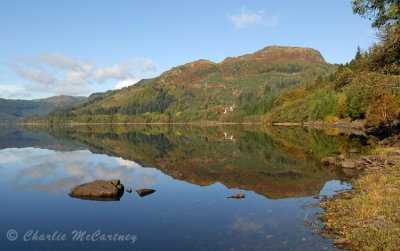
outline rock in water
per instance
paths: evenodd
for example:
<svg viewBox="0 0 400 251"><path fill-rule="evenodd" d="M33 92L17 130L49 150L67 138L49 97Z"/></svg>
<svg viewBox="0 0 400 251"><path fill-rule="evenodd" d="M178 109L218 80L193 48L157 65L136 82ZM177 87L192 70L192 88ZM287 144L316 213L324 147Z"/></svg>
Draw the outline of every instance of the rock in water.
<svg viewBox="0 0 400 251"><path fill-rule="evenodd" d="M136 190L137 194L141 197L144 197L151 194L155 192L157 190L149 189L138 189L140 190Z"/></svg>
<svg viewBox="0 0 400 251"><path fill-rule="evenodd" d="M245 198L245 194L239 193L228 197L226 198L240 199L241 199Z"/></svg>
<svg viewBox="0 0 400 251"><path fill-rule="evenodd" d="M126 189L126 192L131 193L132 192L132 188L130 187Z"/></svg>
<svg viewBox="0 0 400 251"><path fill-rule="evenodd" d="M72 188L69 194L71 197L92 200L119 200L123 194L124 190L122 183L121 185L119 180L113 180L109 181L105 180L95 180L95 181L83 184Z"/></svg>

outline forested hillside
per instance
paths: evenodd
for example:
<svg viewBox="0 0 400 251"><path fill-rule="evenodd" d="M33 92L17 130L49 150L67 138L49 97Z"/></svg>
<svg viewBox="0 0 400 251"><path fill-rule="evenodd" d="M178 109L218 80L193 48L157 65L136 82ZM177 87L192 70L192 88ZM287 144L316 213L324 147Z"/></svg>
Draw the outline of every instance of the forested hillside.
<svg viewBox="0 0 400 251"><path fill-rule="evenodd" d="M61 96L55 96L48 98L44 99L28 100L22 100L0 99L0 123L10 122L14 122L21 119L31 118L29 117L36 116L45 115L52 111L56 108L60 108L80 102L84 101L87 98L83 97Z"/></svg>
<svg viewBox="0 0 400 251"><path fill-rule="evenodd" d="M333 122L339 119L346 119L350 120L366 119L369 124L377 124L383 121L391 121L399 118L400 110L400 34L399 25L395 23L390 25L381 26L378 32L379 42L365 50L358 49L353 60L345 65L341 65L335 73L323 78L319 78L308 86L301 86L288 90L277 97L272 110L266 114L263 120L269 122L323 120L327 122Z"/></svg>
<svg viewBox="0 0 400 251"><path fill-rule="evenodd" d="M318 51L307 48L270 46L254 53L236 57L226 58L222 63L215 63L204 60L197 61L173 68L154 79L144 80L133 86L124 89L95 94L89 97L88 101L73 107L58 110L52 113L48 119L51 122L178 122L208 121L239 122L258 121L275 106L276 98L281 96L285 92L295 87L306 87L316 79L324 77L334 72L337 67L326 62Z"/></svg>

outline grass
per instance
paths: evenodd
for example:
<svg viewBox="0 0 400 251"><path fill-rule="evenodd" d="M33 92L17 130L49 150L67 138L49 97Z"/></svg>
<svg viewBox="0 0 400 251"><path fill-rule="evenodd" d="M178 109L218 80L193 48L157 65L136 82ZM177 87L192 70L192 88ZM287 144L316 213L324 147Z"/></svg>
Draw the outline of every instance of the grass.
<svg viewBox="0 0 400 251"><path fill-rule="evenodd" d="M324 224L324 234L335 239L334 243L338 247L353 250L397 250L400 246L400 155L389 157L396 161L396 165L391 167L385 167L381 170L377 172L364 174L354 182L352 191L339 194L332 199L321 204L325 211L320 216ZM397 151L397 148L379 148L375 150L375 154L385 156L390 152Z"/></svg>

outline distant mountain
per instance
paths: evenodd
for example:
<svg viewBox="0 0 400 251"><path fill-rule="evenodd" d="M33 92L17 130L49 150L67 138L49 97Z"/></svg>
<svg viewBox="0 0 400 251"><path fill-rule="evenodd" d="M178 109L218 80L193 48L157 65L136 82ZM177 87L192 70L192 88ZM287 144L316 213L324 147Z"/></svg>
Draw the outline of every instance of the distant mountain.
<svg viewBox="0 0 400 251"><path fill-rule="evenodd" d="M91 95L87 101L68 108L56 110L50 114L49 120L53 122L163 122L214 121L233 121L237 122L250 121L260 121L260 116L265 114L273 108L276 98L280 96L282 92L297 86L306 86L319 77L325 76L335 71L336 66L327 63L318 51L309 48L270 46L254 53L236 57L229 57L219 64L205 60L200 60L179 66L165 72L156 78L141 81L135 85L122 89Z"/></svg>
<svg viewBox="0 0 400 251"><path fill-rule="evenodd" d="M4 99L0 98L0 123L3 122L18 121L16 120L30 118L34 116L42 116L47 114L57 108L62 108L85 101L88 98L84 97L80 97L68 96L63 95L61 96L56 96L44 99L26 100L19 100Z"/></svg>

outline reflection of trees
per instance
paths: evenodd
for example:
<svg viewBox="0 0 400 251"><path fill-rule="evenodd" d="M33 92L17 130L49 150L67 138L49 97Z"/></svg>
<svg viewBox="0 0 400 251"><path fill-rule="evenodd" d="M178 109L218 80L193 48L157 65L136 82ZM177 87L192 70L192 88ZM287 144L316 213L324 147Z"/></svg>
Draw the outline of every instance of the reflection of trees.
<svg viewBox="0 0 400 251"><path fill-rule="evenodd" d="M66 149L88 149L94 153L105 154L133 161L143 166L155 167L171 177L200 185L208 185L219 182L231 188L239 188L253 191L271 198L306 196L318 193L325 181L334 178L335 174L322 169L319 165L319 158L338 152L347 152L348 147L360 147L360 140L354 137L329 135L319 131L305 129L301 127L271 127L263 128L248 126L216 126L212 127L190 126L101 126L76 126L63 128L55 127L47 129L43 128L39 129L32 128L16 133L11 133L1 136L10 142L19 140L21 134L35 139L30 146L54 149L61 145ZM104 178L115 174L116 169L103 170ZM76 166L67 170L84 171L87 166ZM29 146L29 141L24 141L24 147ZM121 177L131 175L125 173ZM230 135L228 140L225 135ZM89 154L88 158L94 157Z"/></svg>
<svg viewBox="0 0 400 251"><path fill-rule="evenodd" d="M251 190L268 197L275 198L312 195L318 193L325 181L332 178L334 174L321 169L312 159L305 157L305 149L302 145L298 145L298 139L307 138L307 147L315 139L305 130L293 131L287 129L279 133L279 138L275 139L259 128L245 127L191 127L187 126L177 127L148 126L132 127L90 127L86 126L52 130L51 133L56 137L74 141L78 144L86 145L92 152L108 154L135 161L143 165L156 167L166 174L176 179L187 181L199 185L208 185L219 182L229 187ZM332 149L336 149L331 135L326 142ZM225 134L233 135L233 140L227 140ZM286 140L285 135L289 135L290 145ZM299 153L293 154L292 150L295 149ZM313 144L319 146L322 142ZM315 138L321 141L321 137ZM284 137L285 142L281 143Z"/></svg>

